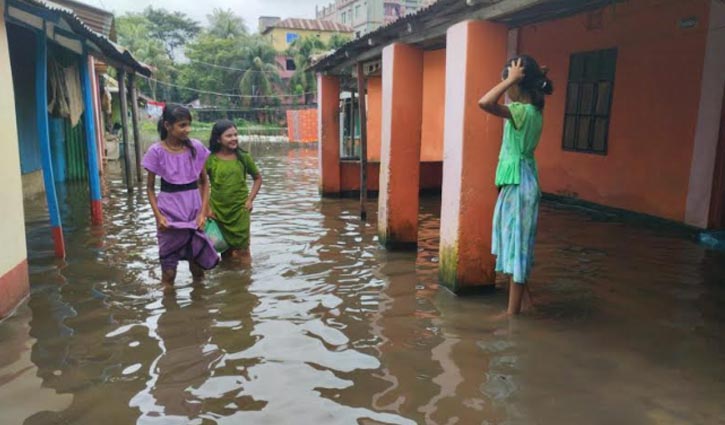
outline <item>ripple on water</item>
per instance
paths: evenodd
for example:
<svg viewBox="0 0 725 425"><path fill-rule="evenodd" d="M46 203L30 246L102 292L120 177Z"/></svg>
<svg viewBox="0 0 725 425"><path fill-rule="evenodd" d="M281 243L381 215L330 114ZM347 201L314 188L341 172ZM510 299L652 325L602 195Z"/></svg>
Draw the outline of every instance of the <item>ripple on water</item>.
<svg viewBox="0 0 725 425"><path fill-rule="evenodd" d="M70 185L63 194L69 255L66 263L55 262L44 210L28 206L28 239L33 293L27 305L0 326L0 399L4 420L31 425L60 423L91 424L107 422L150 424L423 424L725 423L721 400L725 398L725 312L725 255L704 250L668 230L623 224L590 211L576 211L546 202L543 206L531 289L537 309L519 321L496 320L507 299L502 290L479 296L457 297L437 287L439 198L422 199L418 253L390 253L378 246L375 220L359 223L357 200L320 200L317 192L317 149L254 145L251 150L264 173L265 186L255 205L252 226L253 266L244 270L226 264L208 273L203 285L193 284L187 267L180 266L176 293L164 294L159 286L154 218L142 189L129 196L113 163L105 187L104 228L92 228L87 221L86 185Z"/></svg>

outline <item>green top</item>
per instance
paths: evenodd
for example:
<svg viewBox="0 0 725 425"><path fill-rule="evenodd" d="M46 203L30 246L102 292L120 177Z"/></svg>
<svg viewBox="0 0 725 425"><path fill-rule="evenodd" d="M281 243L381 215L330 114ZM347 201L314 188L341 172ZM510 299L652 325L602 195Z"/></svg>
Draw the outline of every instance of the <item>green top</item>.
<svg viewBox="0 0 725 425"><path fill-rule="evenodd" d="M536 162L534 156L534 152L539 142L543 125L542 113L533 105L514 102L508 105L512 118L505 123L503 139L496 174L495 184L499 187L506 185L518 185L520 181L520 164L521 160L531 161L536 171ZM538 172L536 178L538 183Z"/></svg>
<svg viewBox="0 0 725 425"><path fill-rule="evenodd" d="M249 175L253 177L258 175L259 171L250 154L240 149L237 153L238 158L233 160L226 160L218 158L215 154L210 155L206 162L205 169L209 177L211 189L210 204L211 209L215 216L224 237L229 246L235 248L246 248L249 244L249 236L250 216L245 204L248 198L249 191L246 182L246 176Z"/></svg>

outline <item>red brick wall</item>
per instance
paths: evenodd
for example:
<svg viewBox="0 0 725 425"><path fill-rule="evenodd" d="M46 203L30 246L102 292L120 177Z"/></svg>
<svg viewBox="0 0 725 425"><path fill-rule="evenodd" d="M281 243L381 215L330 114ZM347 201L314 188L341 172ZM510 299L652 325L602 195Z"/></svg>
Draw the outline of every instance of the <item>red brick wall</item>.
<svg viewBox="0 0 725 425"><path fill-rule="evenodd" d="M307 143L312 142L316 142L318 138L318 124L317 109L306 109L302 110L288 110L287 113L288 137L290 142L303 142Z"/></svg>

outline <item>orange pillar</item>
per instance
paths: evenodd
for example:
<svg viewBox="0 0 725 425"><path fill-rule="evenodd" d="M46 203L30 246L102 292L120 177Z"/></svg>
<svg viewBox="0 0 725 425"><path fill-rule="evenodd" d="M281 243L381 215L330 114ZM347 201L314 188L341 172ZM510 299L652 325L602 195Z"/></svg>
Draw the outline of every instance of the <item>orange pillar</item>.
<svg viewBox="0 0 725 425"><path fill-rule="evenodd" d="M411 248L417 246L420 161L422 112L423 62L423 51L407 45L395 43L383 49L382 67L383 71L382 82L381 153L378 222L378 232L380 243L389 248Z"/></svg>
<svg viewBox="0 0 725 425"><path fill-rule="evenodd" d="M495 261L491 253L492 218L497 197L495 183L495 172L501 142L503 125L501 119L484 113L478 108L477 101L487 90L501 81L501 69L506 60L507 40L507 30L505 26L484 21L465 21L451 27L447 33L447 40L443 178L441 220L439 277L442 284L457 293L473 287L492 285L495 281Z"/></svg>
<svg viewBox="0 0 725 425"><path fill-rule="evenodd" d="M320 194L324 197L336 197L340 195L341 188L340 167L340 143L339 110L340 83L337 77L318 74L318 145L320 180L319 186Z"/></svg>
<svg viewBox="0 0 725 425"><path fill-rule="evenodd" d="M368 161L378 162L380 158L381 117L382 101L382 80L380 76L368 77L367 96L367 115Z"/></svg>

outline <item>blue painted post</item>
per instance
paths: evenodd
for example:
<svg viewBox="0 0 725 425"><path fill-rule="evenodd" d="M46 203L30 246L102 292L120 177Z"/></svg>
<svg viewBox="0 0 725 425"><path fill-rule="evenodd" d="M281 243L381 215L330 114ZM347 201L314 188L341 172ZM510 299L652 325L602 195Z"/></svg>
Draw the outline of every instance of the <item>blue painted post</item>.
<svg viewBox="0 0 725 425"><path fill-rule="evenodd" d="M91 206L91 220L93 225L99 225L103 222L100 178L97 149L95 122L94 118L93 87L90 74L90 60L86 52L81 57L80 70L84 101L84 110L83 117L87 151L88 173L90 190Z"/></svg>
<svg viewBox="0 0 725 425"><path fill-rule="evenodd" d="M52 146L51 153L52 153L54 178L55 182L62 183L66 181L66 163L65 146L66 142L65 129L65 121L61 118L52 118L50 121L50 138Z"/></svg>
<svg viewBox="0 0 725 425"><path fill-rule="evenodd" d="M47 108L48 100L48 94L47 85L48 81L47 52L47 42L45 30L36 32L36 61L35 65L36 115L38 130L46 197L49 213L56 257L65 258L66 253L59 206L56 192L49 131L49 120Z"/></svg>

